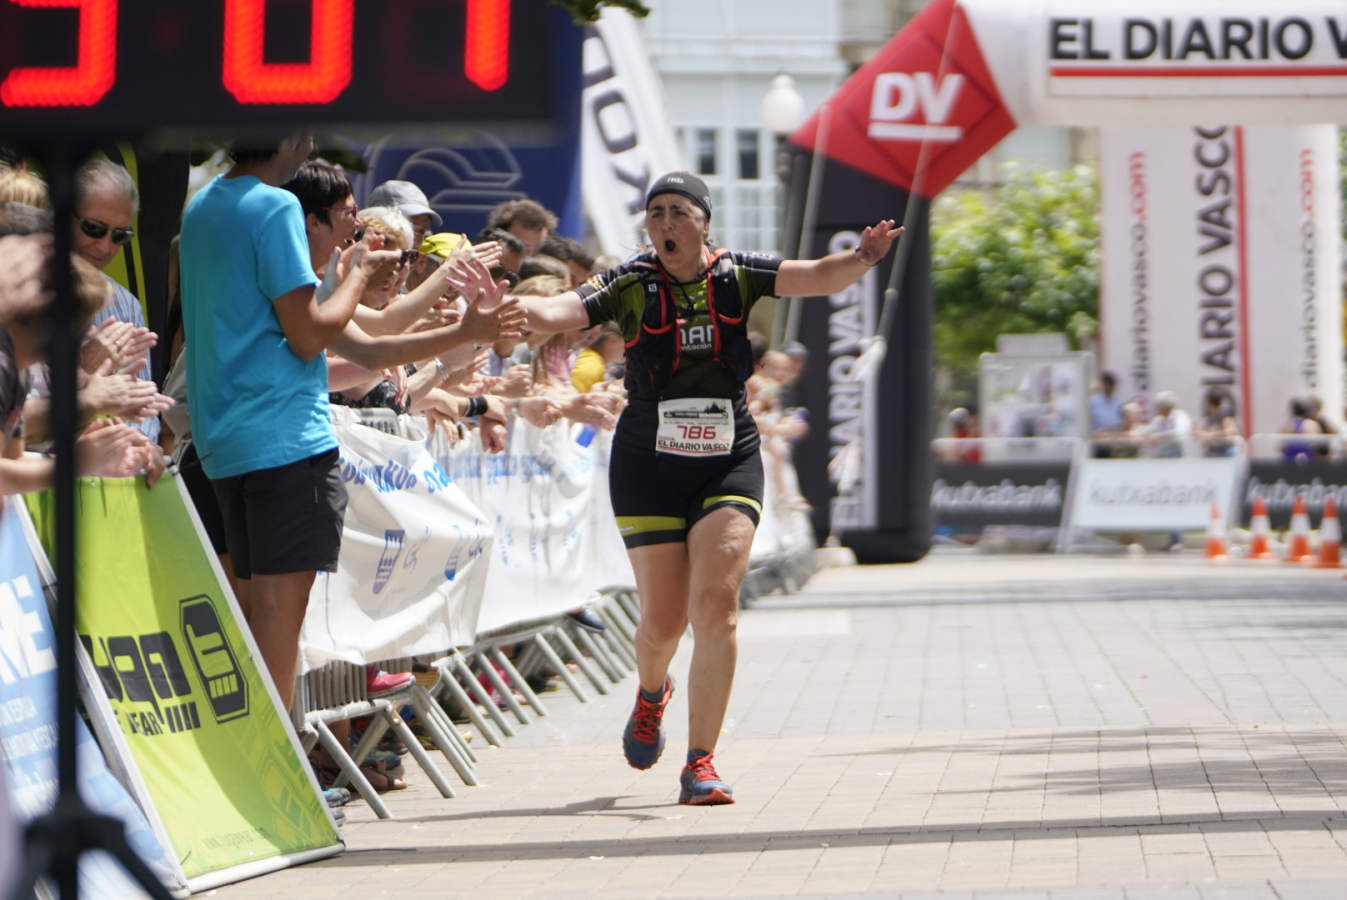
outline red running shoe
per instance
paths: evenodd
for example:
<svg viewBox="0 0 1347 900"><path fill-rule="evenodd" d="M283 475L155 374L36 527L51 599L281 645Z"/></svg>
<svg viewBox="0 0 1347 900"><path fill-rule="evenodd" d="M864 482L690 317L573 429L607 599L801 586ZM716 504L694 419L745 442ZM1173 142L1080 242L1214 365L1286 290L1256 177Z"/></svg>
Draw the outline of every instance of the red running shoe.
<svg viewBox="0 0 1347 900"><path fill-rule="evenodd" d="M375 699L394 693L407 687L416 681L414 676L411 672L401 673L388 673L369 665L366 670L366 689L368 698Z"/></svg>
<svg viewBox="0 0 1347 900"><path fill-rule="evenodd" d="M697 757L683 768L680 778L681 788L679 803L686 805L718 805L735 803L731 787L718 776L713 765L711 754L704 754Z"/></svg>
<svg viewBox="0 0 1347 900"><path fill-rule="evenodd" d="M625 758L633 768L644 770L653 766L663 752L665 737L661 724L663 712L673 693L672 679L666 676L663 692L659 702L651 702L645 698L639 685L635 706L623 732L623 747Z"/></svg>

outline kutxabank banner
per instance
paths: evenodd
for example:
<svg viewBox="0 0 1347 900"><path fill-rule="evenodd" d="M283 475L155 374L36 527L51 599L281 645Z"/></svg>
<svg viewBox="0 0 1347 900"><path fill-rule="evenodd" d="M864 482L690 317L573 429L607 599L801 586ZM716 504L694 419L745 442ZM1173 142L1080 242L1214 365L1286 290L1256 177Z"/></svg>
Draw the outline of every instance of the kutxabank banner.
<svg viewBox="0 0 1347 900"><path fill-rule="evenodd" d="M437 653L473 643L493 542L492 529L480 512L420 443L355 423L348 410L334 406L334 425L340 445L341 476L349 493L337 572L319 574L312 589L301 635L302 662L310 669L334 660L365 664L398 657Z"/></svg>
<svg viewBox="0 0 1347 900"><path fill-rule="evenodd" d="M51 811L57 796L57 694L54 632L44 598L43 585L28 544L23 518L26 514L20 498L9 497L0 513L0 761L0 804L7 820L11 811L26 823ZM170 891L185 894L188 887L175 859L169 855L146 817L111 771L83 719L76 718L76 748L80 794L92 809L125 822L127 843ZM79 857L80 896L117 899L144 894L116 860L100 850ZM0 857L6 856L6 847L0 847ZM0 889L7 881L0 875Z"/></svg>
<svg viewBox="0 0 1347 900"><path fill-rule="evenodd" d="M279 699L178 478L170 473L148 490L141 479L81 479L76 486L78 634L101 680L129 765L145 789L193 891L341 852L342 844ZM26 496L37 530L50 554L53 498L50 492Z"/></svg>
<svg viewBox="0 0 1347 900"><path fill-rule="evenodd" d="M1102 531L1127 530L1180 530L1205 528L1210 522L1213 508L1220 511L1223 522L1229 519L1245 461L1238 457L1103 459L1086 457L1078 461L1068 508L1068 522L1071 527Z"/></svg>
<svg viewBox="0 0 1347 900"><path fill-rule="evenodd" d="M1196 415L1206 394L1213 391L1227 400L1245 435L1280 430L1291 398L1318 395L1329 412L1343 409L1337 140L1334 126L1261 127L1212 125L1181 128L1100 129L1101 231L1101 366L1118 374L1120 396L1146 401L1158 390L1175 390L1184 407Z"/></svg>
<svg viewBox="0 0 1347 900"><path fill-rule="evenodd" d="M478 634L490 634L513 626L553 618L582 606L597 590L614 585L631 586L634 582L608 498L606 477L608 434L599 432L586 444L576 441L584 433L580 426L558 425L540 430L517 418L512 426L506 451L491 456L483 452L475 434L450 450L442 442L434 449L441 465L483 515L494 534L482 608L477 623Z"/></svg>

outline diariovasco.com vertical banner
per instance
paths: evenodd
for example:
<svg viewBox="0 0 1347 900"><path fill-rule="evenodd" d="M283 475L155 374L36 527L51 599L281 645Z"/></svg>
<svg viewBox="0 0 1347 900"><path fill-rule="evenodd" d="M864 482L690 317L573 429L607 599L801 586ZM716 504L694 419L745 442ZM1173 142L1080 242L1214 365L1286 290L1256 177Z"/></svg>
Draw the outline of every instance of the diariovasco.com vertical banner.
<svg viewBox="0 0 1347 900"><path fill-rule="evenodd" d="M150 491L140 479L83 479L77 484L77 629L97 671L127 752L167 833L192 891L339 852L343 848L293 731L262 668L253 641L200 536L199 526L176 477L168 474ZM51 493L28 496L36 528L50 554Z"/></svg>
<svg viewBox="0 0 1347 900"><path fill-rule="evenodd" d="M1286 418L1290 398L1317 395L1330 415L1343 408L1336 141L1332 126L1281 128L1212 125L1187 128L1101 129L1100 146L1102 272L1101 277L1101 366L1117 373L1122 397L1147 400L1160 390L1175 390L1185 408L1196 414L1211 391L1226 399L1245 434L1277 431Z"/></svg>

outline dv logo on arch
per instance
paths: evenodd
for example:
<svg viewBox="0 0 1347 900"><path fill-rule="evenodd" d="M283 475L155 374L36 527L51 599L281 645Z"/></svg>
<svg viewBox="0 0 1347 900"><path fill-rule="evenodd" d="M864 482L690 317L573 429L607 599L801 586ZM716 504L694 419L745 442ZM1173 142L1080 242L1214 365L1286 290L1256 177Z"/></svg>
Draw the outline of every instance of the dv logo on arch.
<svg viewBox="0 0 1347 900"><path fill-rule="evenodd" d="M963 73L949 72L938 78L929 71L913 72L884 72L877 75L873 83L868 134L872 139L899 141L932 141L951 142L960 140L965 132L961 126L948 123L965 82Z"/></svg>

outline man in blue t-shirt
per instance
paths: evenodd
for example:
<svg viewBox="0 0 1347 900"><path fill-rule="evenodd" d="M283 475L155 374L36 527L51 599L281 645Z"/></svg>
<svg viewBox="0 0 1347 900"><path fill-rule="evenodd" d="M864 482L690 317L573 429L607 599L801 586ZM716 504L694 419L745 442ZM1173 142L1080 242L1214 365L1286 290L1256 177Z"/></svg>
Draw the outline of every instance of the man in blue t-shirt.
<svg viewBox="0 0 1347 900"><path fill-rule="evenodd" d="M296 195L279 187L291 179L313 150L312 137L291 135L274 148L232 148L233 168L196 193L184 214L179 246L189 414L194 445L219 502L234 589L280 696L288 703L293 693L299 634L315 573L336 570L346 499L338 468L339 456L328 405L327 348L366 368L376 369L434 357L467 343L482 344L520 335L524 313L517 300L501 301L504 286L466 265L450 283L472 293L473 299L457 324L410 333L372 337L350 320L367 286L389 276L401 258L397 251L367 251L362 245L349 253L347 274L321 304L302 207ZM480 402L503 422L503 406Z"/></svg>
<svg viewBox="0 0 1347 900"><path fill-rule="evenodd" d="M205 474L211 479L224 519L233 587L278 691L288 705L293 691L299 633L315 572L335 570L347 495L339 476L337 443L328 410L325 350L344 330L370 278L385 276L398 261L397 252L364 253L332 295L319 304L301 208L294 195L280 188L313 152L312 137L292 135L271 148L233 148L233 167L198 192L187 207L180 234L181 288L187 359L187 396L193 436Z"/></svg>

